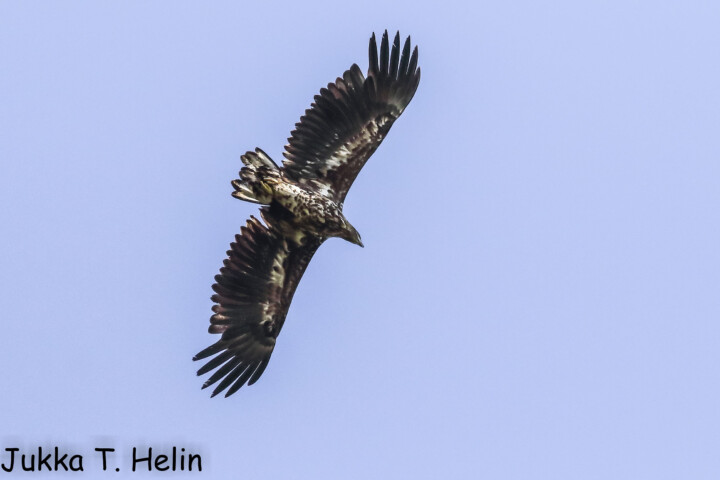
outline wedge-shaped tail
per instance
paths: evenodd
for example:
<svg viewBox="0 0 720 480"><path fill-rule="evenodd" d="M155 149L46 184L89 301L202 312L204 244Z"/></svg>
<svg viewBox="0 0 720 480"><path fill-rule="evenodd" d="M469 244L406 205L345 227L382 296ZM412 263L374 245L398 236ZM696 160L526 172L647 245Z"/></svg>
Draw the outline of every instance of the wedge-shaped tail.
<svg viewBox="0 0 720 480"><path fill-rule="evenodd" d="M280 169L267 154L258 147L254 152L250 151L240 157L245 166L239 171L240 178L231 182L235 190L232 194L235 198L255 203L264 204L269 204L272 200L272 190L270 185L276 183L280 180Z"/></svg>

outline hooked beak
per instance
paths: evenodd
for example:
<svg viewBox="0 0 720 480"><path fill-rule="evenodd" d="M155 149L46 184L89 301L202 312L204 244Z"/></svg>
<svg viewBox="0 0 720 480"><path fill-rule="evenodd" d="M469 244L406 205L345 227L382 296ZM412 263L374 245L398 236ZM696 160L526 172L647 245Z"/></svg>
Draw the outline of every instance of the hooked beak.
<svg viewBox="0 0 720 480"><path fill-rule="evenodd" d="M351 238L349 241L363 248L364 248L364 245L361 240L359 233L355 230L353 228L353 234Z"/></svg>
<svg viewBox="0 0 720 480"><path fill-rule="evenodd" d="M352 243L364 248L364 246L362 242L359 234L353 226L348 223L348 228L345 232L346 235L343 235L342 238Z"/></svg>

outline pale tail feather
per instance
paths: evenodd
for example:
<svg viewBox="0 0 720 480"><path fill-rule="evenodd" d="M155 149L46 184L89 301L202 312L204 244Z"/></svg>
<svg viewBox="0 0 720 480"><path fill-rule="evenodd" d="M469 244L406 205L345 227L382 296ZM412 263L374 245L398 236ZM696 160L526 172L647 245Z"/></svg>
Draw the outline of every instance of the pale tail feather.
<svg viewBox="0 0 720 480"><path fill-rule="evenodd" d="M274 183L278 181L280 177L280 172L279 168L267 154L258 147L254 152L250 151L243 155L241 159L245 166L240 171L240 178L231 182L235 190L232 194L235 198L255 203L264 204L269 204L272 200L272 194L269 190L268 183Z"/></svg>

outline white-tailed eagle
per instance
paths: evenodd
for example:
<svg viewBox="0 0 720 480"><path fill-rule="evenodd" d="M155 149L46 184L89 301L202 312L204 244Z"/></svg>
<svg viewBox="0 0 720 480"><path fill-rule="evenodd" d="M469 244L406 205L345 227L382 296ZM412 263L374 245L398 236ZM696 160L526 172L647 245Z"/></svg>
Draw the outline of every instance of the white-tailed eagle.
<svg viewBox="0 0 720 480"><path fill-rule="evenodd" d="M369 68L366 78L355 64L334 82L321 90L292 133L285 148L283 167L279 166L259 148L242 156L243 167L233 183L235 198L264 205L259 209L264 223L254 217L250 218L230 246L227 258L215 279L210 333L222 335L220 340L197 354L193 360L202 360L214 355L197 373L201 375L217 369L204 384L203 389L218 382L212 397L226 390L226 398L245 384L251 385L259 379L268 364L297 286L311 258L321 244L330 237L339 237L363 247L360 236L342 213L344 199L359 171L384 139L396 119L400 116L415 94L420 78L417 46L412 50L409 36L401 49L399 32L395 37L391 48L386 30L378 52L374 33L369 42Z"/></svg>

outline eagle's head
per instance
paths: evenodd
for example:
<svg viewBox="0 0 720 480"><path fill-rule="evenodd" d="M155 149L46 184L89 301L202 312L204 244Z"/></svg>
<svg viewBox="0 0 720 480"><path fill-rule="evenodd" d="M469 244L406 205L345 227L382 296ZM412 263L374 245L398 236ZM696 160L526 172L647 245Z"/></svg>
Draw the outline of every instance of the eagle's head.
<svg viewBox="0 0 720 480"><path fill-rule="evenodd" d="M343 219L343 228L338 236L354 244L364 247L360 235L356 229L345 219Z"/></svg>

